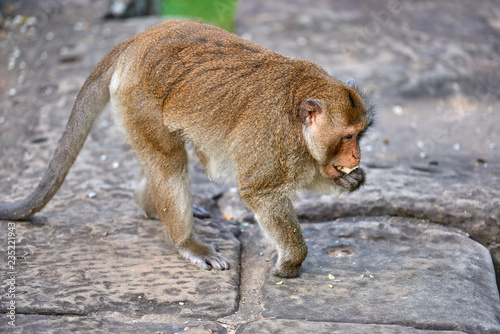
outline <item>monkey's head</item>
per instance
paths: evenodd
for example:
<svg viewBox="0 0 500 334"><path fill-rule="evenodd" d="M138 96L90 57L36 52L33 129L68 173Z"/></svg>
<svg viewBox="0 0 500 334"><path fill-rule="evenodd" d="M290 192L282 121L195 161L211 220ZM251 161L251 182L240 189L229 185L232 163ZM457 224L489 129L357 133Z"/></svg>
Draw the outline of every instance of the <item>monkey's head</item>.
<svg viewBox="0 0 500 334"><path fill-rule="evenodd" d="M350 191L356 190L365 183L365 173L359 166L361 157L359 145L359 141L367 129L373 123L373 107L366 98L352 85L339 84L332 89L307 99L300 105L300 116L303 126L303 134L310 153L317 163L321 174L343 189Z"/></svg>

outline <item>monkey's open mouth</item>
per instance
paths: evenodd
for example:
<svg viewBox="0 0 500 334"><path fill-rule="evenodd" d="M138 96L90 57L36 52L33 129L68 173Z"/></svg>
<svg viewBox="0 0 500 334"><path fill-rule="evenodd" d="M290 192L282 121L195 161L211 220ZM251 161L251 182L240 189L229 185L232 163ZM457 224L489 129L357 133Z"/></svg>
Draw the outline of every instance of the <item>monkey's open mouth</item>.
<svg viewBox="0 0 500 334"><path fill-rule="evenodd" d="M342 166L335 166L335 167L337 170L346 174L350 174L353 171L359 168L359 166L356 166L352 168L350 168Z"/></svg>

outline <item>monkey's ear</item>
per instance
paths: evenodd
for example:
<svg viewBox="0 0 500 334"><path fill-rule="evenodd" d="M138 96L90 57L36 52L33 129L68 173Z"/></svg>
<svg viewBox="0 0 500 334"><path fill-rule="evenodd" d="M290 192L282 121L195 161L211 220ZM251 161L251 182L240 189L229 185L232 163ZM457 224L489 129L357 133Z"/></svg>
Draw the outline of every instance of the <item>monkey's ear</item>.
<svg viewBox="0 0 500 334"><path fill-rule="evenodd" d="M322 113L322 108L320 104L320 103L313 99L307 99L300 107L300 120L301 120L303 124L311 125L315 122L316 116Z"/></svg>

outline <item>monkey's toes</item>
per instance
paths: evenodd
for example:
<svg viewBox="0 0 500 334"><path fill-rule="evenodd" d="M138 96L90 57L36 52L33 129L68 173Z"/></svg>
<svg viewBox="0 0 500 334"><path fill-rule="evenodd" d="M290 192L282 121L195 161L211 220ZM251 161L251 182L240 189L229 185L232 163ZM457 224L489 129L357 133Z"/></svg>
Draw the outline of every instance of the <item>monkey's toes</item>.
<svg viewBox="0 0 500 334"><path fill-rule="evenodd" d="M276 265L273 270L273 274L276 276L286 278L294 278L298 276L301 267L300 265L292 267L290 266L282 266Z"/></svg>
<svg viewBox="0 0 500 334"><path fill-rule="evenodd" d="M230 268L230 265L228 260L219 253L216 253L209 256L204 260L209 267L208 271L212 268L220 270L226 270Z"/></svg>
<svg viewBox="0 0 500 334"><path fill-rule="evenodd" d="M179 249L179 253L185 258L189 260L194 264L206 270L216 269L219 270L226 270L230 268L229 262L222 254L218 252L214 246L210 246L206 245L196 242L192 243L197 247L183 248Z"/></svg>

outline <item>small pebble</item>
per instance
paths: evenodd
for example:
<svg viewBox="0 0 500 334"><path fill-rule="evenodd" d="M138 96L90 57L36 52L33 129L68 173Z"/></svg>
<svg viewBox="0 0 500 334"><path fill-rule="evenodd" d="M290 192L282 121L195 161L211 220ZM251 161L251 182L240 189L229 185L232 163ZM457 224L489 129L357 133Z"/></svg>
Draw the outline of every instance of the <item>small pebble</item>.
<svg viewBox="0 0 500 334"><path fill-rule="evenodd" d="M16 63L16 59L14 58L9 58L8 63L8 70L13 70L15 67Z"/></svg>
<svg viewBox="0 0 500 334"><path fill-rule="evenodd" d="M399 104L395 104L397 105L394 105L392 109L393 113L399 116L403 115L403 107Z"/></svg>
<svg viewBox="0 0 500 334"><path fill-rule="evenodd" d="M15 58L16 59L20 57L21 56L21 52L19 48L16 47L13 51L11 55L11 57Z"/></svg>
<svg viewBox="0 0 500 334"><path fill-rule="evenodd" d="M179 302L179 306L180 305L182 306L186 304L183 302Z"/></svg>
<svg viewBox="0 0 500 334"><path fill-rule="evenodd" d="M91 199L96 197L98 195L94 192L90 192L88 195L89 199L90 197Z"/></svg>
<svg viewBox="0 0 500 334"><path fill-rule="evenodd" d="M459 143L456 143L453 147L455 151L459 151L461 147Z"/></svg>
<svg viewBox="0 0 500 334"><path fill-rule="evenodd" d="M5 117L0 117L0 124L4 124L6 121Z"/></svg>
<svg viewBox="0 0 500 334"><path fill-rule="evenodd" d="M119 167L121 165L117 162L114 162L112 165L113 168L115 169Z"/></svg>
<svg viewBox="0 0 500 334"><path fill-rule="evenodd" d="M33 26L37 24L38 22L38 20L36 16L31 16L27 18L26 23L28 25Z"/></svg>
<svg viewBox="0 0 500 334"><path fill-rule="evenodd" d="M15 96L17 93L17 89L13 88L12 87L9 91L9 96Z"/></svg>

